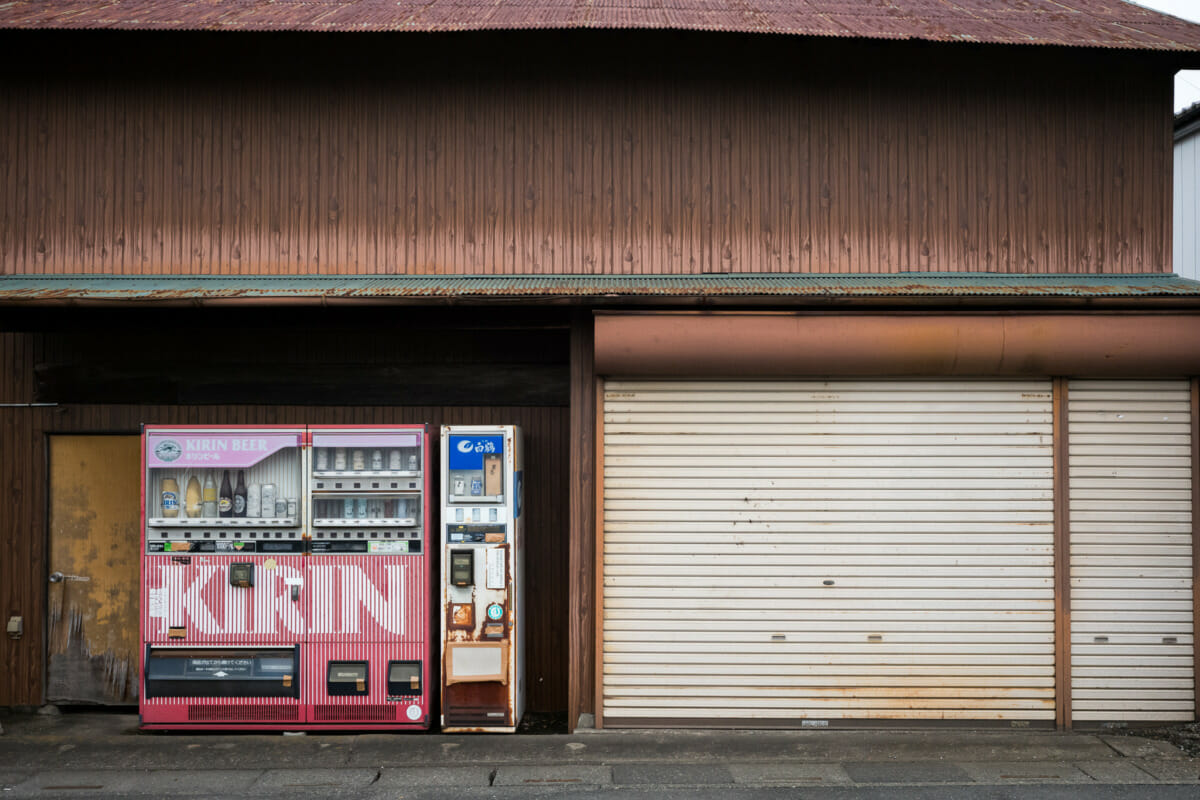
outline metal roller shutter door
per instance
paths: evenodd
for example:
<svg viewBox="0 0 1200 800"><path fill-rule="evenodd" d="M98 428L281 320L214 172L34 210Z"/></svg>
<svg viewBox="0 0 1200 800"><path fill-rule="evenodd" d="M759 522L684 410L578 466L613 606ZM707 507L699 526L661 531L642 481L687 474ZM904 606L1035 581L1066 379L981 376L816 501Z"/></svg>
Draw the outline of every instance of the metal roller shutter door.
<svg viewBox="0 0 1200 800"><path fill-rule="evenodd" d="M1190 387L1187 381L1071 381L1068 387L1070 506L1072 714L1074 721L1191 720L1194 711Z"/></svg>
<svg viewBox="0 0 1200 800"><path fill-rule="evenodd" d="M605 384L603 416L603 711L606 724L780 724L803 719L1054 719L1052 399L1049 381L834 381L830 382L610 381Z"/></svg>

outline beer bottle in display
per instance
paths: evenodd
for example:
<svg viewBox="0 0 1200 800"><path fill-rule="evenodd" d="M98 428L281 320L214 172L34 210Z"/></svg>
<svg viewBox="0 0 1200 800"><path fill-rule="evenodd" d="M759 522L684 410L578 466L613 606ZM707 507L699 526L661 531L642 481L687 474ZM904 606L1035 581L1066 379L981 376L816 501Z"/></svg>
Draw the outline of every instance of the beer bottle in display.
<svg viewBox="0 0 1200 800"><path fill-rule="evenodd" d="M179 489L177 481L174 477L164 477L161 482L161 507L163 517L170 518L177 518L179 514Z"/></svg>
<svg viewBox="0 0 1200 800"><path fill-rule="evenodd" d="M233 517L246 517L247 513L247 489L244 480L244 472L239 469L237 477L237 484L234 490L233 501Z"/></svg>
<svg viewBox="0 0 1200 800"><path fill-rule="evenodd" d="M233 516L233 493L228 468L223 473L223 477L218 496L219 516L225 518Z"/></svg>
<svg viewBox="0 0 1200 800"><path fill-rule="evenodd" d="M202 491L200 482L196 476L192 475L188 481L186 487L185 504L186 514L188 518L195 519L202 517Z"/></svg>
<svg viewBox="0 0 1200 800"><path fill-rule="evenodd" d="M211 470L206 474L203 491L203 517L208 518L218 517L218 506L217 489Z"/></svg>

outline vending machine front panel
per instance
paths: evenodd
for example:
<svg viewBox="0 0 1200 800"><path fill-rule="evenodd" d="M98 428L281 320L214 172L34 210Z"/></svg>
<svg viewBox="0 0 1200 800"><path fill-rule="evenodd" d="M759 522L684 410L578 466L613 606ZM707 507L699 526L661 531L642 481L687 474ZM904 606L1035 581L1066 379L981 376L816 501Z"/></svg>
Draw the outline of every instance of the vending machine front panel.
<svg viewBox="0 0 1200 800"><path fill-rule="evenodd" d="M520 516L523 458L520 428L513 426L443 426L442 431L442 620L442 726L445 731L512 732L520 724L524 703L523 521Z"/></svg>
<svg viewBox="0 0 1200 800"><path fill-rule="evenodd" d="M308 608L304 585L305 542L301 501L304 496L304 429L300 427L148 427L144 429L140 632L142 644L140 710L144 727L293 727L304 720L300 699L299 651L306 634Z"/></svg>
<svg viewBox="0 0 1200 800"><path fill-rule="evenodd" d="M305 580L313 595L304 668L306 679L304 699L314 726L427 729L430 721L429 678L432 644L429 630L431 561L425 539L429 529L427 496L429 455L426 426L310 427L311 449L310 502L311 540ZM414 664L421 670L416 694L389 692L389 672L392 662Z"/></svg>

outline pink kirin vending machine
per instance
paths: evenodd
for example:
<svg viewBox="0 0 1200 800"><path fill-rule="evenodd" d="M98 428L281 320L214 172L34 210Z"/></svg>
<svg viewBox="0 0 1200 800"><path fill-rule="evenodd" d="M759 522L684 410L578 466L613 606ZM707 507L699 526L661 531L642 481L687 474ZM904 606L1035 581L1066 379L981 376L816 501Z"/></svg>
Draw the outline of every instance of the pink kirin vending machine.
<svg viewBox="0 0 1200 800"><path fill-rule="evenodd" d="M145 427L143 435L143 544L141 600L142 675L140 701L142 727L153 729L229 728L287 730L352 728L423 729L429 725L428 555L425 549L427 452L425 426L354 429L279 427Z"/></svg>

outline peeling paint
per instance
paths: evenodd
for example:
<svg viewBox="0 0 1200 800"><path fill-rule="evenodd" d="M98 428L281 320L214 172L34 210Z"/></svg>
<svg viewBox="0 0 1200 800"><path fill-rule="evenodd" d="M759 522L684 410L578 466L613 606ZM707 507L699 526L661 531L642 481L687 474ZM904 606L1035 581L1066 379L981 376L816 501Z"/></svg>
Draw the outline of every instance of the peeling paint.
<svg viewBox="0 0 1200 800"><path fill-rule="evenodd" d="M53 436L50 443L50 572L61 572L69 578L49 585L48 668L46 698L49 702L68 703L125 704L137 701L137 630L139 457L137 436Z"/></svg>

